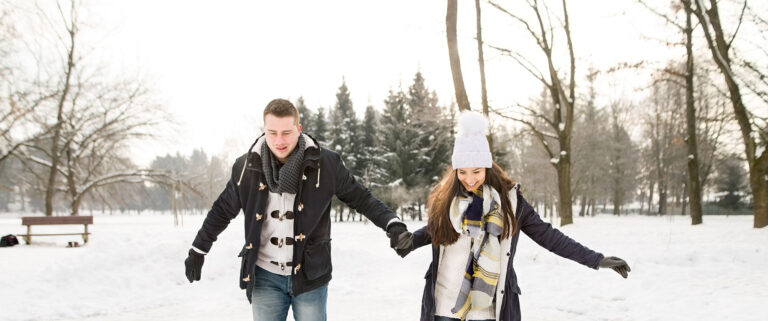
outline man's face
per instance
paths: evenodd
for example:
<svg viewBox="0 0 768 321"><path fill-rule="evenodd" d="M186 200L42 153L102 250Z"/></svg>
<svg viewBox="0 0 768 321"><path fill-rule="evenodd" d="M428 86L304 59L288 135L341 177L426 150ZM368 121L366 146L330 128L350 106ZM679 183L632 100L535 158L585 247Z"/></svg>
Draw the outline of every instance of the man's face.
<svg viewBox="0 0 768 321"><path fill-rule="evenodd" d="M267 114L264 120L264 123L266 135L266 141L270 150L281 163L285 163L286 159L297 146L299 137L300 137L301 125L296 125L294 116L278 117L271 114Z"/></svg>

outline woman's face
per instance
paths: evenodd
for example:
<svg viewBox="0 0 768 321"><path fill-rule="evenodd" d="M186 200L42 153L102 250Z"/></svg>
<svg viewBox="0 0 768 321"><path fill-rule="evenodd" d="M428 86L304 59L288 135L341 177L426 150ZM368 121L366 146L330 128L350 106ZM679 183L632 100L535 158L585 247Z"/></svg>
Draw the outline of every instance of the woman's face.
<svg viewBox="0 0 768 321"><path fill-rule="evenodd" d="M464 187L467 191L471 191L475 190L483 184L485 179L486 172L486 168L477 167L475 168L461 168L457 169L457 175L459 180Z"/></svg>

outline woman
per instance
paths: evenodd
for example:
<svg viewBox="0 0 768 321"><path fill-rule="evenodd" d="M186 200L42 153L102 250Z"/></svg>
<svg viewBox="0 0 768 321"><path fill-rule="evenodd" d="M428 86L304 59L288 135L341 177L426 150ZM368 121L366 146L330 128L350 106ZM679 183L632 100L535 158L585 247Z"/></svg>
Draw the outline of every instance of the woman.
<svg viewBox="0 0 768 321"><path fill-rule="evenodd" d="M428 225L413 233L412 243L399 246L398 254L405 256L413 249L432 243L433 259L425 277L426 281L422 302L421 321L473 320L520 320L517 278L512 264L518 239L521 231L545 248L561 256L595 269L608 266L626 278L630 269L626 262L616 257L606 257L578 243L543 221L523 197L519 188L492 159L486 138L487 124L483 116L477 113L465 112L459 117L459 129L452 156L452 169L448 170L429 196L428 203Z"/></svg>

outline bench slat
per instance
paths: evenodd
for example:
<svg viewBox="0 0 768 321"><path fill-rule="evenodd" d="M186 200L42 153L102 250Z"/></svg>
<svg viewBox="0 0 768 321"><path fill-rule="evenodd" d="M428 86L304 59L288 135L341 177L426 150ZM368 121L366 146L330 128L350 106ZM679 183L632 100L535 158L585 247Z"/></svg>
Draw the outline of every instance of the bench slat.
<svg viewBox="0 0 768 321"><path fill-rule="evenodd" d="M22 225L51 225L74 224L93 224L93 216L59 216L47 217L22 217Z"/></svg>
<svg viewBox="0 0 768 321"><path fill-rule="evenodd" d="M55 236L74 235L82 235L87 234L89 235L93 233L51 233L49 234L21 234L15 235L20 237L39 236Z"/></svg>

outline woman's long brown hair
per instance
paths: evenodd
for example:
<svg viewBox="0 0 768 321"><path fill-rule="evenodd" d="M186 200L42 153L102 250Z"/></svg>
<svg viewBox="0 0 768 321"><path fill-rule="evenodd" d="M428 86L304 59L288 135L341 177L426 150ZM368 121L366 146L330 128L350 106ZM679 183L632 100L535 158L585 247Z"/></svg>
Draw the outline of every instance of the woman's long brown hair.
<svg viewBox="0 0 768 321"><path fill-rule="evenodd" d="M444 174L441 180L433 189L429 196L427 204L428 210L428 225L427 230L432 240L432 245L446 245L454 243L458 239L459 235L453 227L450 221L450 208L452 201L464 188L458 179L457 170L449 169ZM503 232L500 239L504 239L515 233L517 229L517 222L512 209L512 205L509 199L508 194L514 185L514 181L510 179L499 165L493 162L492 168L487 168L484 184L488 184L492 187L499 193L501 200L501 208L504 219Z"/></svg>

